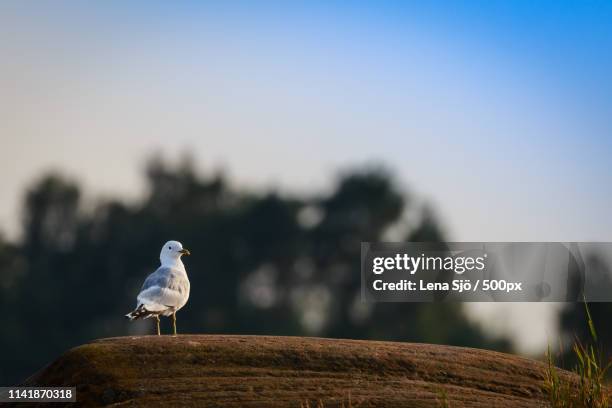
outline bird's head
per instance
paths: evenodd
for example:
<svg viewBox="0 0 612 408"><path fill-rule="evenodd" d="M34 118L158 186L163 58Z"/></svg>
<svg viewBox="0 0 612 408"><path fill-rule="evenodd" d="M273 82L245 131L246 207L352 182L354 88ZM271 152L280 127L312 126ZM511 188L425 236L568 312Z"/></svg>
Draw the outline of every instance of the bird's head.
<svg viewBox="0 0 612 408"><path fill-rule="evenodd" d="M190 255L190 251L184 248L180 242L176 241L169 241L164 244L161 250L160 257L161 262L164 263L165 260L171 261L178 260L183 255Z"/></svg>

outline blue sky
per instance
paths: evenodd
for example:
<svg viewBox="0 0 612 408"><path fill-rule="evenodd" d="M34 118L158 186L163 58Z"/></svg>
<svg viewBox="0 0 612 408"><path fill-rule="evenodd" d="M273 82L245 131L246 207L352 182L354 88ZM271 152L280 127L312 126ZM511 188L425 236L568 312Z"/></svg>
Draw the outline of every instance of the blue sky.
<svg viewBox="0 0 612 408"><path fill-rule="evenodd" d="M19 207L23 189L45 170L58 168L84 184L88 199L117 193L133 200L142 192L142 164L152 152L162 152L174 160L187 150L194 154L204 172L221 166L238 185L302 193L328 188L338 170L375 161L389 166L405 188L435 207L451 239L470 241L612 241L611 143L612 91L612 2L603 1L432 1L351 3L219 2L102 2L91 5L74 2L3 2L0 6L0 158L0 232L18 237ZM493 306L485 310L496 320Z"/></svg>

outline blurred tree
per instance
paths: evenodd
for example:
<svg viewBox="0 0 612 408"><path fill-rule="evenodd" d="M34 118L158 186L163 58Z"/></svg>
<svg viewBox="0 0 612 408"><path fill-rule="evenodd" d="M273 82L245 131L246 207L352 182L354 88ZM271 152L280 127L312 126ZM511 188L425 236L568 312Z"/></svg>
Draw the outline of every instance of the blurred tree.
<svg viewBox="0 0 612 408"><path fill-rule="evenodd" d="M73 183L65 180L56 173L45 177L39 182L27 194L25 202L24 227L24 251L29 255L34 255L38 256L56 251L68 250L75 240L77 221L77 212L80 194L77 186Z"/></svg>
<svg viewBox="0 0 612 408"><path fill-rule="evenodd" d="M360 301L360 241L380 241L386 232L401 222L403 212L416 210L384 169L372 168L343 174L332 194L307 198L287 197L271 192L264 194L232 190L222 175L199 177L191 161L175 169L156 157L146 169L147 193L141 203L127 204L117 200L100 202L87 213L79 206L80 190L72 181L55 174L43 178L27 192L24 204L23 242L13 246L0 240L0 305L7 322L0 340L1 384L15 384L69 347L100 337L152 332L149 320L129 324L122 316L134 306L135 297L145 276L158 266L157 255L163 241L178 238L194 255L185 260L192 284L190 303L178 314L182 332L209 332L298 335L422 341L508 350L508 341L491 341L465 319L458 304L366 304ZM432 214L424 210L420 223L410 230L405 239L434 241L444 239Z"/></svg>

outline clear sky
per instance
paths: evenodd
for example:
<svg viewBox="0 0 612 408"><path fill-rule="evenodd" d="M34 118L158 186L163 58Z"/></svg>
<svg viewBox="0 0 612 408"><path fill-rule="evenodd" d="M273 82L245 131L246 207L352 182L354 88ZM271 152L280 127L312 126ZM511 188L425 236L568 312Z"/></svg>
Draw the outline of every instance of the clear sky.
<svg viewBox="0 0 612 408"><path fill-rule="evenodd" d="M343 2L314 2L300 6L283 2L218 2L100 2L90 6L80 2L0 2L0 202L0 231L16 237L22 190L46 169L60 169L83 183L90 198L114 193L136 198L142 191L142 165L151 152L164 151L172 159L189 150L206 170L222 167L237 184L304 192L329 187L337 170L352 165L375 161L387 164L405 187L434 205L451 239L470 241L612 241L612 176L610 160L612 149L612 1L481 1L375 2L356 5ZM551 309L529 305L529 311L510 316L506 330L525 327L525 316L534 315L528 328L543 333L552 329L544 317ZM475 316L507 316L507 306L471 305ZM526 351L542 344L544 333L522 341Z"/></svg>

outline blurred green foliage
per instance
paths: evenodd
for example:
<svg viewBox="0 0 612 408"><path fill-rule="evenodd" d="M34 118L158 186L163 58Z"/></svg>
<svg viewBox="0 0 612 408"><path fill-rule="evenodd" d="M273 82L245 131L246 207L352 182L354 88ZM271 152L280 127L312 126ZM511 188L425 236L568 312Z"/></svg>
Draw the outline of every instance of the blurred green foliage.
<svg viewBox="0 0 612 408"><path fill-rule="evenodd" d="M232 188L221 175L200 176L189 161L177 168L153 158L146 171L147 194L138 202L107 200L87 205L81 202L80 186L62 176L49 173L28 189L23 206L23 239L15 244L0 240L0 310L3 316L0 340L0 385L15 385L67 349L96 338L153 332L153 321L128 322L123 316L135 306L135 297L145 277L157 267L160 246L169 239L181 240L193 255L185 260L192 287L189 304L178 314L179 333L237 333L283 335L310 335L347 338L429 342L508 350L509 341L487 339L479 329L464 318L460 304L367 304L360 301L360 242L382 240L391 228L400 231L404 240L437 241L444 239L432 213L421 209L397 187L388 172L376 167L343 173L331 193L305 198L269 192L262 193ZM403 215L418 214L409 221Z"/></svg>

